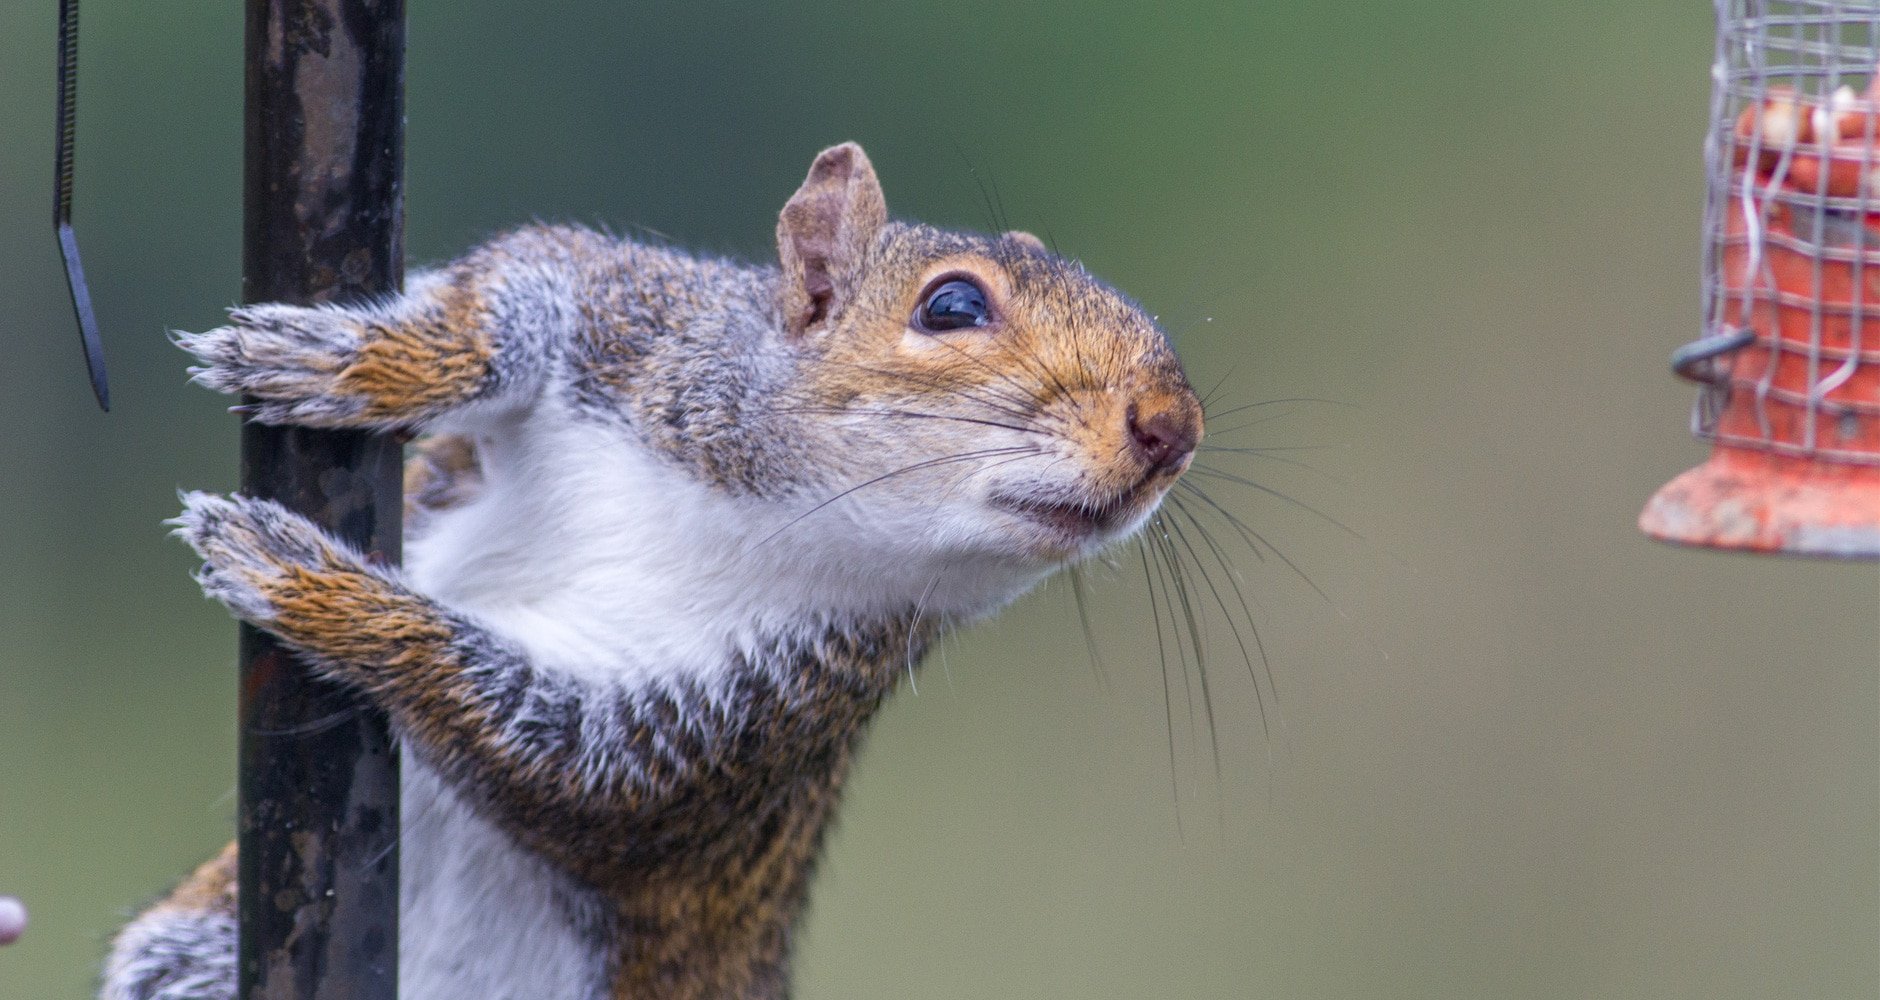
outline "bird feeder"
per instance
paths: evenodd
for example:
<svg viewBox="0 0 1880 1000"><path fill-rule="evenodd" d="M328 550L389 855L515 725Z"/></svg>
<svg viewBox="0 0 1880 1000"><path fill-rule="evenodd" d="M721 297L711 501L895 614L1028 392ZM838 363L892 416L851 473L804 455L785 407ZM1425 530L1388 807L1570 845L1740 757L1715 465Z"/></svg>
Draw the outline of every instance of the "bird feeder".
<svg viewBox="0 0 1880 1000"><path fill-rule="evenodd" d="M1717 0L1718 32L1707 162L1702 337L1673 352L1673 371L1701 386L1693 415L1693 433L1714 443L1710 460L1670 481L1649 501L1639 520L1644 532L1665 541L1732 549L1852 558L1880 558L1880 150L1880 2Z"/></svg>

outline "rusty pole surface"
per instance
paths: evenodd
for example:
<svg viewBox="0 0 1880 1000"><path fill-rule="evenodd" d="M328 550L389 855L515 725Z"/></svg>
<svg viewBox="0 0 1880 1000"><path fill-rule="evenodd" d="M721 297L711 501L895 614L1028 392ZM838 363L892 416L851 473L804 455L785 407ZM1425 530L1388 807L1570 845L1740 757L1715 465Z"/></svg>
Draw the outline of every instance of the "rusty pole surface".
<svg viewBox="0 0 1880 1000"><path fill-rule="evenodd" d="M299 661L262 632L243 626L240 639L239 778L239 995L246 1000L392 1000L397 988L399 765L384 717L342 690L310 678ZM402 280L404 0L251 0L247 3L243 301L329 302L389 293L398 289ZM397 562L401 538L401 447L383 435L246 425L242 434L241 491L293 507L374 558Z"/></svg>

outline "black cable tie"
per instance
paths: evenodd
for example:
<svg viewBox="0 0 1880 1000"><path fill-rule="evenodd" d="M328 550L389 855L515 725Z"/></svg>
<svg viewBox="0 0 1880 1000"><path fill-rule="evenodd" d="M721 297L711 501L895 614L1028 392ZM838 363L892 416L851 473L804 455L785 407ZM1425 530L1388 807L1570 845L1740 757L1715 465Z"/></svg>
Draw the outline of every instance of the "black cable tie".
<svg viewBox="0 0 1880 1000"><path fill-rule="evenodd" d="M109 411L109 392L102 346L71 220L73 193L73 164L76 99L78 0L60 0L59 11L58 99L57 122L55 228L80 334L92 389L102 410Z"/></svg>

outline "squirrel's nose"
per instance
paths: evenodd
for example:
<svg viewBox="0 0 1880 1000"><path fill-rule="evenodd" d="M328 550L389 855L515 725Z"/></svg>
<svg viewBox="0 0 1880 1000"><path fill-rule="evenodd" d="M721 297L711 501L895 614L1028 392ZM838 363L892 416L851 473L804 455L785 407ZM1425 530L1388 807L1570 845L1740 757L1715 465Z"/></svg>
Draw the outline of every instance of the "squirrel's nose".
<svg viewBox="0 0 1880 1000"><path fill-rule="evenodd" d="M1144 415L1137 404L1131 403L1126 412L1126 422L1132 451L1154 472L1178 467L1194 449L1200 436L1199 420L1190 408L1178 404L1153 410Z"/></svg>

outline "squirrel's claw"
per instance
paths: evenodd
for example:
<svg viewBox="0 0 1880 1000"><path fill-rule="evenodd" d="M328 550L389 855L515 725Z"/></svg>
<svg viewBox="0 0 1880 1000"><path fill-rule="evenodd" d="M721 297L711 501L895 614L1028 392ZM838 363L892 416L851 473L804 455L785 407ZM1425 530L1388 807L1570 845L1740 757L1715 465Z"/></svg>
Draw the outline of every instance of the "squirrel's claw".
<svg viewBox="0 0 1880 1000"><path fill-rule="evenodd" d="M205 561L195 577L206 595L226 605L237 618L262 627L276 619L281 599L291 591L296 577L304 572L329 572L360 567L360 560L331 541L314 524L274 502L238 496L225 497L203 492L188 492L181 495L184 506L179 516L165 523Z"/></svg>
<svg viewBox="0 0 1880 1000"><path fill-rule="evenodd" d="M186 369L192 382L216 391L257 397L248 415L262 423L319 426L348 426L366 402L342 389L343 374L358 354L361 339L356 320L340 310L272 304L238 307L230 312L231 324L201 333L172 331L171 342L193 355L199 363Z"/></svg>
<svg viewBox="0 0 1880 1000"><path fill-rule="evenodd" d="M224 604L239 619L263 629L292 649L320 676L355 685L377 683L379 669L405 667L418 660L434 663L456 627L437 606L406 588L395 571L374 566L365 556L335 540L310 521L272 501L195 492L182 494L183 510L169 525L204 559L196 578L206 595Z"/></svg>

